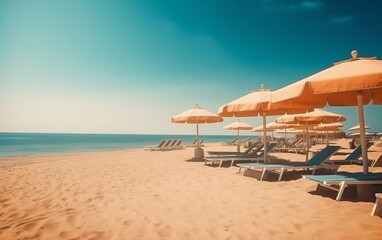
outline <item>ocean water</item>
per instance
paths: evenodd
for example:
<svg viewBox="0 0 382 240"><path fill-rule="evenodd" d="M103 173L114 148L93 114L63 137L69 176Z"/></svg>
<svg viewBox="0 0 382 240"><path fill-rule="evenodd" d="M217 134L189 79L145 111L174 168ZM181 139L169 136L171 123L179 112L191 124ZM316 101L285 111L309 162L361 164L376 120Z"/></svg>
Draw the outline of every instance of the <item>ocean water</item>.
<svg viewBox="0 0 382 240"><path fill-rule="evenodd" d="M160 135L138 134L64 134L42 133L0 133L0 157L11 156L20 156L39 155L50 154L73 153L94 151L117 150L137 148L143 148L148 145L156 145L163 139L182 139L184 144L190 144L195 140L195 135ZM235 135L201 135L200 139L205 138L204 143L213 142L222 142L234 140Z"/></svg>

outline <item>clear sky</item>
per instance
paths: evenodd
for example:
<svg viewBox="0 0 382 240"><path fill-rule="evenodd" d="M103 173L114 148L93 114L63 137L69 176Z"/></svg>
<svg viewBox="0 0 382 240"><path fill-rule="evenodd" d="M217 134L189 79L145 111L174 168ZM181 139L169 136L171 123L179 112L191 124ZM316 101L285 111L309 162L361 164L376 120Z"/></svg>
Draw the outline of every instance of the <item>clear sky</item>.
<svg viewBox="0 0 382 240"><path fill-rule="evenodd" d="M376 56L382 59L382 1L314 0L245 0L230 1L218 0L172 0L101 1L93 0L40 1L2 0L0 4L0 132L57 132L80 133L178 133L195 134L195 125L171 124L171 117L197 104L215 113L220 106L259 88L263 82L267 88L275 90L329 67L334 62L350 58L350 52L356 48L361 56ZM365 109L366 123L376 132L382 131L382 106L367 105ZM328 111L344 114L348 119L345 123L345 130L359 123L355 107L327 107ZM223 123L200 126L202 134L231 134L221 128L236 119L226 118ZM259 117L241 119L254 126L262 124ZM275 118L270 116L268 123Z"/></svg>

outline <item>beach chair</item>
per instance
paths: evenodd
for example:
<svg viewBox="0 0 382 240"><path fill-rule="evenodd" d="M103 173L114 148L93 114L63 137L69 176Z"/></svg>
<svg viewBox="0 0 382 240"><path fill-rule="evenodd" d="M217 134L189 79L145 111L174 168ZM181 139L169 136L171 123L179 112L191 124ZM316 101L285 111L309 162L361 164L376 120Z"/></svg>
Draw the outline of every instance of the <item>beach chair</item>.
<svg viewBox="0 0 382 240"><path fill-rule="evenodd" d="M169 140L163 139L159 142L159 144L155 146L145 146L145 150L147 150L154 151L162 148L167 144Z"/></svg>
<svg viewBox="0 0 382 240"><path fill-rule="evenodd" d="M231 141L225 142L222 143L222 145L226 146L230 146L235 144L238 140L237 136L236 138Z"/></svg>
<svg viewBox="0 0 382 240"><path fill-rule="evenodd" d="M262 172L260 179L260 181L264 180L265 176L270 172L274 172L279 174L278 181L281 181L284 173L289 170L312 170L313 175L317 169L330 169L336 172L339 166L331 164L322 164L336 152L340 149L340 146L327 146L306 162L291 162L287 164L268 164L252 163L236 164L239 168L239 174L242 168L246 169L257 170L261 170Z"/></svg>
<svg viewBox="0 0 382 240"><path fill-rule="evenodd" d="M263 144L259 142L254 142L256 143L251 144L251 146L246 149L247 150L243 152L231 151L208 151L206 152L210 155L207 157L214 157L227 156L231 156L246 155L250 154L253 149L257 150L257 151L261 149L263 146Z"/></svg>
<svg viewBox="0 0 382 240"><path fill-rule="evenodd" d="M336 198L337 201L341 201L340 200L346 187L350 185L364 185L362 184L371 185L375 184L382 185L382 173L366 173L368 174L360 173L348 173L344 172L331 175L315 175L317 176L310 175L306 175L302 178L307 179L318 183L317 184L316 192L320 186L333 190L338 191Z"/></svg>
<svg viewBox="0 0 382 240"><path fill-rule="evenodd" d="M181 144L183 140L182 139L178 139L174 141L173 141L171 145L169 147L168 145L168 150L173 150L181 148Z"/></svg>
<svg viewBox="0 0 382 240"><path fill-rule="evenodd" d="M197 144L197 138L195 138L193 142L190 144L185 145L188 147L195 147Z"/></svg>
<svg viewBox="0 0 382 240"><path fill-rule="evenodd" d="M156 150L165 151L163 150L168 150L171 145L173 145L176 140L172 139L168 140L167 141L162 147L156 149Z"/></svg>
<svg viewBox="0 0 382 240"><path fill-rule="evenodd" d="M343 160L330 160L331 163L338 164L349 164L358 163L362 163L362 160L359 160L362 154L362 149L360 144L356 149L354 149L352 153L347 157ZM369 149L373 144L372 142L368 142L367 145L367 149Z"/></svg>
<svg viewBox="0 0 382 240"><path fill-rule="evenodd" d="M227 156L211 157L206 157L205 160L205 165L207 165L207 163L211 163L211 165L216 164L214 163L219 163L220 168L223 163L224 162L231 162L231 166L233 166L235 161L241 161L239 162L249 161L251 162L256 161L256 162L260 161L264 159L264 150L260 151L260 148L258 148L248 154ZM278 143L269 143L267 146L267 153L270 153L276 145Z"/></svg>
<svg viewBox="0 0 382 240"><path fill-rule="evenodd" d="M382 193L376 193L375 195L376 199L375 203L373 207L371 215L374 216L381 216L382 218Z"/></svg>

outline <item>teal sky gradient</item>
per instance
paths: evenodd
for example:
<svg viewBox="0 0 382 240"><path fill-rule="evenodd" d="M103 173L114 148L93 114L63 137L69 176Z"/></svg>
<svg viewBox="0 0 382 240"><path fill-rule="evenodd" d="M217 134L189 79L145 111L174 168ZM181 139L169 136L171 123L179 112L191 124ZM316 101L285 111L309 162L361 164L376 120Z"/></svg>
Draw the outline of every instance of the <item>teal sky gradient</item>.
<svg viewBox="0 0 382 240"><path fill-rule="evenodd" d="M331 66L333 62L349 58L351 50L357 49L361 56L373 56L382 57L380 8L382 10L382 2L375 0L365 2L355 1L293 0L226 1L200 0L188 1L99 1L95 0L37 1L6 0L0 2L0 132L64 132L99 133L195 133L195 125L170 124L170 117L198 104L213 112L217 112L218 107L259 88L263 82L267 88L275 90ZM365 109L367 123L375 133L382 131L382 125L379 120L382 115L382 107L367 105ZM344 114L347 118L344 129L358 124L356 107L327 107L328 111ZM235 120L227 117L223 123L201 126L203 134L231 134L222 130L223 126ZM261 118L246 118L242 120L254 126L261 125Z"/></svg>

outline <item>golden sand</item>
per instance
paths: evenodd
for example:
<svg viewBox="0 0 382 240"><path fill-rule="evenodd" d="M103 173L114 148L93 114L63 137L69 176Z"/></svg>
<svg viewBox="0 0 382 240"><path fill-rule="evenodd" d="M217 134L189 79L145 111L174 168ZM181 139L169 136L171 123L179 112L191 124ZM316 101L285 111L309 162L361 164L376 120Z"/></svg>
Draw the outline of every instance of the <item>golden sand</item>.
<svg viewBox="0 0 382 240"><path fill-rule="evenodd" d="M350 197L340 202L334 201L335 193L328 191L323 194L315 192L315 184L300 177L300 173L288 173L283 182L267 181L260 182L255 178L237 174L238 169L234 167L215 167L205 166L200 162L188 160L193 156L193 148L186 148L181 150L160 152L145 151L142 149L74 154L9 158L0 160L0 239L175 239L349 239L382 239L382 218L370 216L373 202L358 202ZM304 155L277 153L276 157L304 161ZM207 144L204 150L235 149L217 144ZM370 159L375 159L382 153L381 148L371 147ZM362 171L362 166L341 166L340 170L349 171ZM347 148L347 141L341 140L337 142ZM382 172L382 168L373 168L374 172Z"/></svg>

